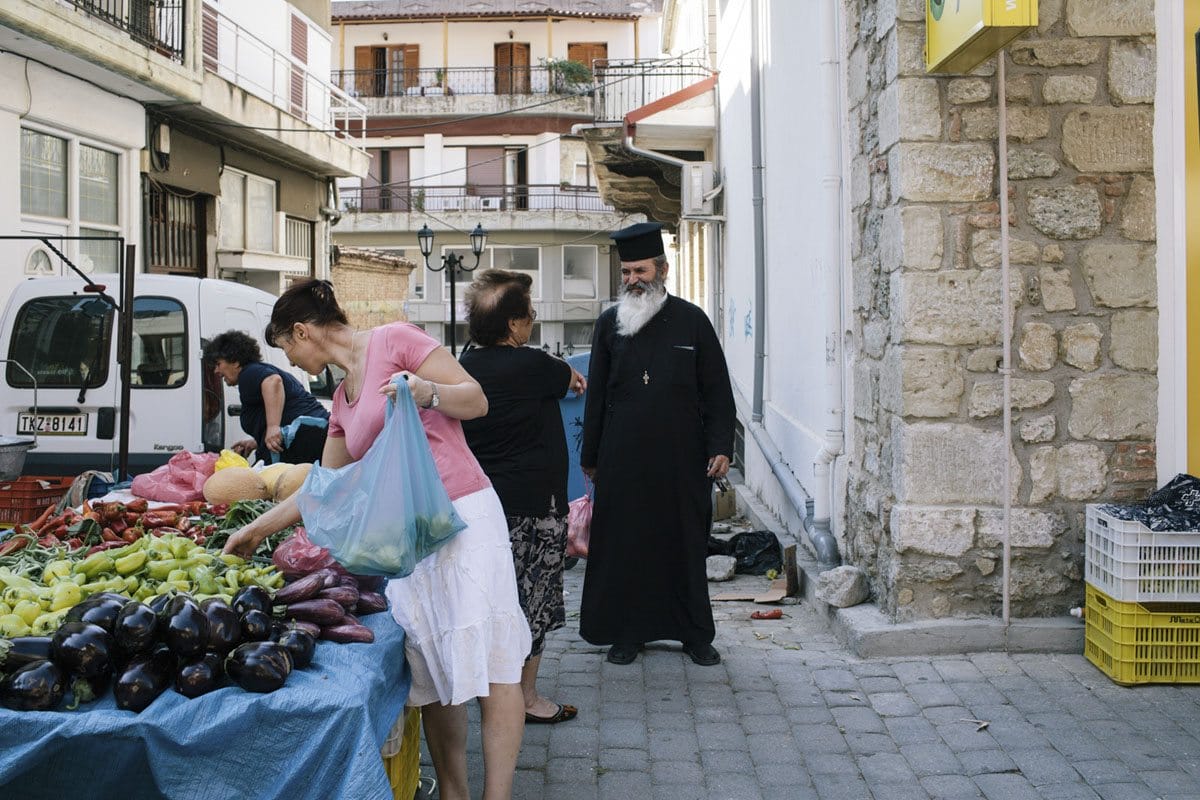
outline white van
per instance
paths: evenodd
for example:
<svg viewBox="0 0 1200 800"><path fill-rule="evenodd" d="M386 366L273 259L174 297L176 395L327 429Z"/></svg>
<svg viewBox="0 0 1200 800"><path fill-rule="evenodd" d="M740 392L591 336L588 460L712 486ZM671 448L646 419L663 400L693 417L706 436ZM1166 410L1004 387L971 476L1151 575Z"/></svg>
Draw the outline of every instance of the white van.
<svg viewBox="0 0 1200 800"><path fill-rule="evenodd" d="M33 278L18 285L10 297L0 329L0 356L7 359L0 384L0 434L37 437L37 446L26 455L24 475L74 475L88 469L118 470L120 381L115 313L108 301L85 289L80 278ZM281 350L266 346L262 336L276 298L261 290L227 281L138 273L134 285L129 450L129 470L133 475L150 470L180 450L215 452L245 437L237 417L240 410L237 388L228 386L201 361L204 346L213 336L230 329L241 330L258 341L265 361L295 374L304 385L310 377L290 365ZM119 276L91 275L119 303ZM314 394L328 394L330 387L313 383ZM37 404L35 410L33 383L21 366L36 378Z"/></svg>

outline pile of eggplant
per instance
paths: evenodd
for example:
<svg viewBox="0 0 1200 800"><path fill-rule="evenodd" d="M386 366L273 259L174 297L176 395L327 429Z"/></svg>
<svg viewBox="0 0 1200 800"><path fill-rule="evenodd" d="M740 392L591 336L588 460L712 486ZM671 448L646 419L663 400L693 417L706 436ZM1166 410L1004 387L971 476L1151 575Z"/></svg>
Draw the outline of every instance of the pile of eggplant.
<svg viewBox="0 0 1200 800"><path fill-rule="evenodd" d="M230 604L215 596L198 603L188 594L159 595L147 604L112 593L96 594L71 609L53 636L0 640L0 673L8 674L0 683L0 705L16 710L52 710L59 707L69 690L75 697L71 709L97 698L111 686L117 707L139 713L172 685L181 694L192 699L222 686L226 676L245 691L270 692L283 686L292 670L306 667L311 661L317 644L312 626L287 623L275 617L272 597L259 586L241 588Z"/></svg>
<svg viewBox="0 0 1200 800"><path fill-rule="evenodd" d="M352 575L333 568L324 568L298 578L275 592L274 599L279 614L320 639L343 643L369 643L374 641L373 631L359 622L358 617L387 610L388 600L379 592L386 582L384 578Z"/></svg>

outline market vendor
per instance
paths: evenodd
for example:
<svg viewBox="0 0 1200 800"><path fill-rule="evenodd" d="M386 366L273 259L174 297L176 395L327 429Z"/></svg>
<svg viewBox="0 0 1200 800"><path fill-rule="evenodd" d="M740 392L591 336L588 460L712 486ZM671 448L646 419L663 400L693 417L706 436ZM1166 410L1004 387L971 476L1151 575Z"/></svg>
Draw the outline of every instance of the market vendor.
<svg viewBox="0 0 1200 800"><path fill-rule="evenodd" d="M263 361L259 345L253 338L241 331L231 330L218 335L205 347L204 358L228 385L238 387L241 404L240 422L243 429L250 437L235 444L232 449L244 456L255 450L259 459L264 462L310 463L319 460L324 446L329 412L289 373ZM296 427L290 442L285 442L284 430L298 420L302 423Z"/></svg>

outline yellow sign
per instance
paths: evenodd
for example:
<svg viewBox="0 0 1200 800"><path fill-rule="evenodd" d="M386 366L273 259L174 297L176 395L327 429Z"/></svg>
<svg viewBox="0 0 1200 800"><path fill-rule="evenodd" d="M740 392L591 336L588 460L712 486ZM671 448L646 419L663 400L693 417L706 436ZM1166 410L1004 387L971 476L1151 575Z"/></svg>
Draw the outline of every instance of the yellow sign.
<svg viewBox="0 0 1200 800"><path fill-rule="evenodd" d="M928 72L943 73L966 73L985 61L1024 31L1038 24L1038 0L927 0L925 63Z"/></svg>

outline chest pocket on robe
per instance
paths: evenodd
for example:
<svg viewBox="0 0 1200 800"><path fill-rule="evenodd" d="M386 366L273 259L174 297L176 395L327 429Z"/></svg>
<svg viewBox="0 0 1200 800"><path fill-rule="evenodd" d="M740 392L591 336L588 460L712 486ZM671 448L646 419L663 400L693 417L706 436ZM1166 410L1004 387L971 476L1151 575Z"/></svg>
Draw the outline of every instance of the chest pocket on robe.
<svg viewBox="0 0 1200 800"><path fill-rule="evenodd" d="M682 387L696 387L696 350L690 346L672 346L670 350L669 359L672 385Z"/></svg>

